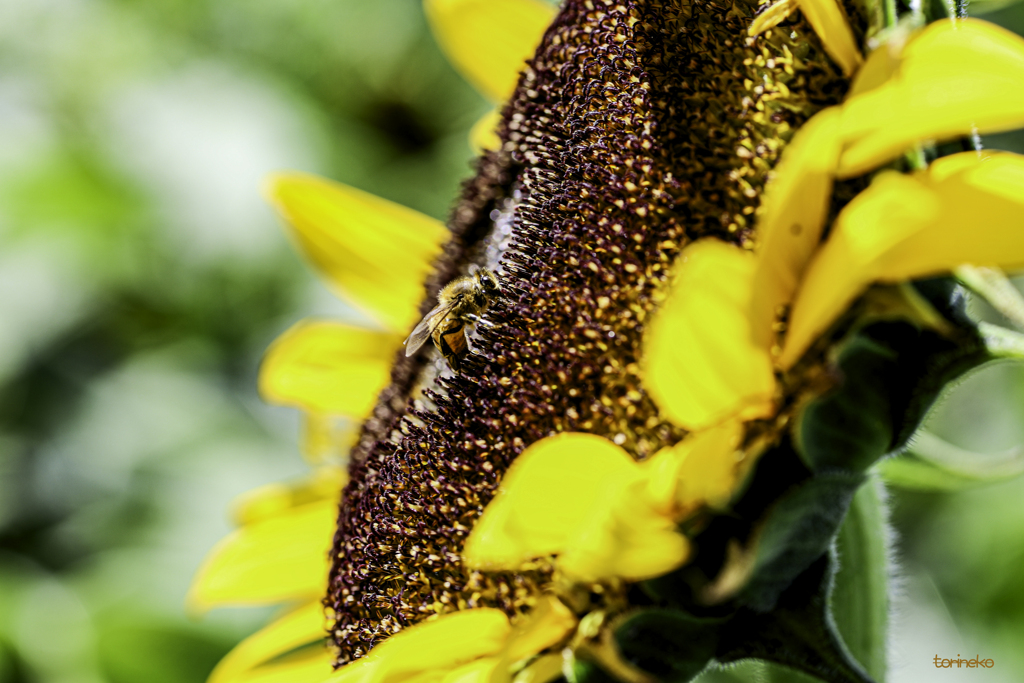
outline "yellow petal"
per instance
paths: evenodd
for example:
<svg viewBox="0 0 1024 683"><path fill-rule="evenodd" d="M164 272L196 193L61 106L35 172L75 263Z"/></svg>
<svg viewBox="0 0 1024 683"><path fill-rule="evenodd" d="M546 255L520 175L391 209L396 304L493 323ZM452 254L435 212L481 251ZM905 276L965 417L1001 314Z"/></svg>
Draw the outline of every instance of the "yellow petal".
<svg viewBox="0 0 1024 683"><path fill-rule="evenodd" d="M492 108L477 121L470 130L469 138L471 147L476 155L486 150L498 150L501 146L501 140L496 130L501 120L501 112L496 108Z"/></svg>
<svg viewBox="0 0 1024 683"><path fill-rule="evenodd" d="M840 160L839 177L850 177L862 174L897 157L919 142L952 138L977 132L992 133L1024 126L1024 39L1006 30L979 20L935 21L907 44L895 75L885 84L849 99L843 106L842 135L845 145Z"/></svg>
<svg viewBox="0 0 1024 683"><path fill-rule="evenodd" d="M334 530L337 506L333 499L300 506L241 528L224 538L210 553L197 573L188 597L190 608L201 611L217 606L270 604L292 600L313 599L321 596L325 590L328 570L328 556Z"/></svg>
<svg viewBox="0 0 1024 683"><path fill-rule="evenodd" d="M753 458L746 456L739 448L743 435L743 427L740 421L732 420L715 427L692 435L673 448L673 457L682 461L677 473L678 481L676 496L677 504L683 511L689 511L705 505L720 509L725 507L734 494L740 479L752 463Z"/></svg>
<svg viewBox="0 0 1024 683"><path fill-rule="evenodd" d="M234 683L245 679L246 673L262 664L298 648L323 641L326 636L326 626L323 604L318 600L296 609L276 620L241 642L219 662L207 680L207 683ZM325 673L329 673L329 666Z"/></svg>
<svg viewBox="0 0 1024 683"><path fill-rule="evenodd" d="M232 679L236 683L325 683L333 676L333 655L325 647L316 649L283 659L282 661L264 665L244 672Z"/></svg>
<svg viewBox="0 0 1024 683"><path fill-rule="evenodd" d="M814 339L822 333L871 282L896 282L948 272L962 264L998 267L1011 270L1024 268L1024 224L1020 218L1024 211L1024 157L1007 153L992 153L981 159L973 152L940 159L925 172L912 176L884 173L841 212L829 238L812 263L794 303L789 330L780 362L785 368L795 363Z"/></svg>
<svg viewBox="0 0 1024 683"><path fill-rule="evenodd" d="M347 474L343 468L332 466L320 467L309 477L296 483L274 483L262 486L242 494L232 501L232 518L237 526L254 524L279 515L290 509L311 503L325 501L337 502L341 491L347 482Z"/></svg>
<svg viewBox="0 0 1024 683"><path fill-rule="evenodd" d="M402 341L400 337L332 322L307 320L297 324L280 336L267 350L259 374L259 390L263 398L270 403L295 406L315 413L341 415L362 419L371 411L378 394L389 382L391 362Z"/></svg>
<svg viewBox="0 0 1024 683"><path fill-rule="evenodd" d="M647 483L646 495L653 507L666 516L675 516L679 510L677 503L677 494L679 475L683 459L676 456L673 448L664 448L641 464ZM691 440L694 435L689 435L685 441ZM702 434L705 430L694 434Z"/></svg>
<svg viewBox="0 0 1024 683"><path fill-rule="evenodd" d="M853 80L847 95L848 100L886 84L894 75L899 67L902 52L906 42L907 35L901 33L892 37L869 54Z"/></svg>
<svg viewBox="0 0 1024 683"><path fill-rule="evenodd" d="M405 333L418 321L418 307L424 295L423 282L448 233L443 224L423 214L344 185L313 176L295 173L273 175L268 181L267 196L292 229L292 234L305 255L340 296L358 306L393 331Z"/></svg>
<svg viewBox="0 0 1024 683"><path fill-rule="evenodd" d="M555 8L539 0L424 0L424 7L433 32L437 41L453 66L491 102L504 102L512 94L525 61L533 55L545 31L555 15Z"/></svg>
<svg viewBox="0 0 1024 683"><path fill-rule="evenodd" d="M306 461L315 466L327 464L336 461L348 453L349 447L355 439L363 419L347 418L308 410L303 412L299 438L299 449Z"/></svg>
<svg viewBox="0 0 1024 683"><path fill-rule="evenodd" d="M454 669L441 679L441 683L506 683L511 680L507 664L500 657L486 657Z"/></svg>
<svg viewBox="0 0 1024 683"><path fill-rule="evenodd" d="M544 595L526 616L514 627L504 654L507 661L514 662L535 655L563 641L575 629L577 622L575 615L558 599L550 595Z"/></svg>
<svg viewBox="0 0 1024 683"><path fill-rule="evenodd" d="M773 325L780 306L790 304L813 252L818 248L831 199L834 174L838 161L840 145L838 130L841 112L837 106L820 112L801 128L783 154L774 177L765 190L764 212L757 225L759 243L757 264L753 284L752 317L754 339L764 348L770 348L774 339Z"/></svg>
<svg viewBox="0 0 1024 683"><path fill-rule="evenodd" d="M640 469L621 448L602 438L588 434L572 433L550 437L533 444L520 455L506 474L497 495L487 507L468 538L463 553L464 563L473 568L516 568L530 559L560 552L568 539L588 516L590 509L601 500L603 487L610 478L631 476Z"/></svg>
<svg viewBox="0 0 1024 683"><path fill-rule="evenodd" d="M645 338L643 373L646 388L668 419L690 430L702 429L736 415L750 420L772 414L775 381L768 349L754 342L751 325L752 286L756 263L754 255L713 239L698 242L684 249L677 267L677 278L667 299L653 320Z"/></svg>
<svg viewBox="0 0 1024 683"><path fill-rule="evenodd" d="M723 509L735 493L739 483L754 461L739 450L744 430L740 420L731 420L723 424L694 434L673 448L664 449L642 465L645 477L631 480L624 478L602 506L592 510L586 521L566 544L566 550L558 560L559 570L582 581L594 581L615 577L635 581L662 575L682 565L689 559L691 547L687 538L679 531L678 523L693 511L706 505Z"/></svg>
<svg viewBox="0 0 1024 683"><path fill-rule="evenodd" d="M799 0L799 7L818 36L825 50L842 69L845 75L851 76L862 63L863 59L841 5L835 0Z"/></svg>
<svg viewBox="0 0 1024 683"><path fill-rule="evenodd" d="M517 674L514 679L515 683L549 683L563 676L563 658L561 653L542 656L532 662Z"/></svg>
<svg viewBox="0 0 1024 683"><path fill-rule="evenodd" d="M658 507L648 495L648 482L643 478L621 481L613 494L605 499L601 505L591 509L585 522L566 544L566 551L558 558L558 567L565 574L583 582L592 582L614 577L637 581L665 574L683 564L689 556L690 546L688 541L678 530L676 520Z"/></svg>
<svg viewBox="0 0 1024 683"><path fill-rule="evenodd" d="M922 231L914 233L886 254L880 265L878 278L884 282L895 282L947 272L964 263L1016 271L1024 267L1024 156L1010 153L988 152L980 156L973 151L938 160L924 173L916 177L928 186L940 203L938 217Z"/></svg>
<svg viewBox="0 0 1024 683"><path fill-rule="evenodd" d="M755 18L748 29L748 35L755 36L760 34L774 27L787 18L797 9L797 2L794 0L778 0L758 15Z"/></svg>
<svg viewBox="0 0 1024 683"><path fill-rule="evenodd" d="M417 675L434 671L444 674L468 662L500 652L512 631L508 619L501 610L486 608L457 611L407 628L392 636L373 649L365 659L370 672L364 683L397 683ZM343 673L347 667L343 667L338 673Z"/></svg>
<svg viewBox="0 0 1024 683"><path fill-rule="evenodd" d="M893 172L880 174L870 188L854 198L840 214L827 241L811 263L794 303L784 346L779 361L783 368L791 367L816 338L840 315L868 284L878 277L878 264L896 245L938 218L939 204L933 192L914 178Z"/></svg>
<svg viewBox="0 0 1024 683"><path fill-rule="evenodd" d="M328 683L367 683L374 675L378 665L378 660L369 656L365 656L355 661L346 664L334 671L328 679ZM408 677L403 683L408 683L412 677Z"/></svg>

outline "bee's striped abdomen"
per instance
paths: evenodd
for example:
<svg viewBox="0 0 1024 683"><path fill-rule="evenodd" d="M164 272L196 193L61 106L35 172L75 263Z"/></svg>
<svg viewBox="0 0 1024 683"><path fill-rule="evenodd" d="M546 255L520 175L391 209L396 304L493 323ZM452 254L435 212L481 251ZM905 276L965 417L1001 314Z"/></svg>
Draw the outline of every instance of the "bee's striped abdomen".
<svg viewBox="0 0 1024 683"><path fill-rule="evenodd" d="M452 356L459 357L463 356L468 350L465 332L465 325L460 321L452 321L456 323L447 327L443 330L439 331L436 341L439 349L446 359L450 359Z"/></svg>

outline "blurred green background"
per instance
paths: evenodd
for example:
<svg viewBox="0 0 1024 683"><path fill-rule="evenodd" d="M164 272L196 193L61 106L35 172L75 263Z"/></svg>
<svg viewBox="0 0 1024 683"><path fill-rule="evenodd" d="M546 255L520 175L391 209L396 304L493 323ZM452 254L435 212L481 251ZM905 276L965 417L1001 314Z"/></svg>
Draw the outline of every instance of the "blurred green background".
<svg viewBox="0 0 1024 683"><path fill-rule="evenodd" d="M206 551L228 531L227 503L244 490L306 471L297 449L299 426L295 411L265 407L254 392L260 353L277 334L305 315L355 317L320 286L291 249L258 191L269 171L287 168L321 173L443 219L472 160L466 131L488 106L447 64L428 33L419 0L0 0L0 681L40 683L200 683L223 653L267 618L267 610L224 609L191 621L182 610L187 585ZM1024 480L962 491L933 493L894 490L892 497L902 584L895 620L892 681L931 680L933 655L978 654L996 659L997 667L976 680L1009 681L1024 678ZM1009 364L984 370L949 396L933 419L935 432L962 446L990 453L1024 445L1024 367ZM1024 29L1024 13L1013 7L994 14L1001 22ZM1024 151L1015 136L1004 136L997 145ZM948 679L972 680L967 672L945 673Z"/></svg>

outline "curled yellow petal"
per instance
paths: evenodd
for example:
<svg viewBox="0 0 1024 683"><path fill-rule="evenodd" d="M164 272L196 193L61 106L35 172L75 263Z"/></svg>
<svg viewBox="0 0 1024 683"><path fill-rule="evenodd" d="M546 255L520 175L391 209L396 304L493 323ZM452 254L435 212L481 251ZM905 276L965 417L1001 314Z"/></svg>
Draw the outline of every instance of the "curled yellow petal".
<svg viewBox="0 0 1024 683"><path fill-rule="evenodd" d="M336 669L327 680L328 683L368 683L373 676L377 665L377 660L369 656L365 656ZM408 677L406 681L412 680L412 677Z"/></svg>
<svg viewBox="0 0 1024 683"><path fill-rule="evenodd" d="M268 198L292 229L292 234L304 254L339 295L364 310L393 331L405 333L418 321L418 307L423 297L423 282L448 233L440 222L415 211L341 184L299 173L273 175L269 180L266 191Z"/></svg>
<svg viewBox="0 0 1024 683"><path fill-rule="evenodd" d="M337 507L335 500L325 500L300 506L240 528L223 539L210 553L197 573L188 597L190 609L201 611L217 606L270 604L292 600L315 599L325 592L328 569L328 555L334 530Z"/></svg>
<svg viewBox="0 0 1024 683"><path fill-rule="evenodd" d="M751 326L752 286L757 263L753 254L712 239L698 242L684 249L677 267L677 278L667 299L655 316L645 338L643 372L645 386L667 418L690 430L702 429L734 416L750 420L772 414L775 381L768 349L754 340Z"/></svg>
<svg viewBox="0 0 1024 683"><path fill-rule="evenodd" d="M825 50L841 68L846 76L851 76L864 61L842 7L837 0L799 0L799 7L818 36Z"/></svg>
<svg viewBox="0 0 1024 683"><path fill-rule="evenodd" d="M591 509L586 520L567 541L564 553L558 558L558 567L565 574L583 582L591 582L614 577L637 581L665 574L681 565L689 558L690 542L679 532L675 518L665 513L648 494L648 481L643 478L618 480L613 493L599 506Z"/></svg>
<svg viewBox="0 0 1024 683"><path fill-rule="evenodd" d="M564 640L576 625L575 616L555 598L546 596L541 598L531 611L513 629L503 612L493 609L471 609L448 614L406 629L387 639L362 659L339 670L331 683L507 683L511 680L510 664L538 653Z"/></svg>
<svg viewBox="0 0 1024 683"><path fill-rule="evenodd" d="M284 658L278 661L247 670L232 679L233 683L325 683L332 678L334 655L325 647L319 647Z"/></svg>
<svg viewBox="0 0 1024 683"><path fill-rule="evenodd" d="M263 398L270 403L295 406L315 413L340 415L363 419L371 410L378 394L389 381L391 361L401 342L400 336L367 330L339 323L307 320L297 324L280 336L267 350L259 372L259 390Z"/></svg>
<svg viewBox="0 0 1024 683"><path fill-rule="evenodd" d="M673 448L672 457L681 461L677 473L676 502L680 509L688 512L705 505L723 509L736 492L737 486L753 461L753 457L739 449L743 435L743 424L737 420L730 420L720 425L692 435Z"/></svg>
<svg viewBox="0 0 1024 683"><path fill-rule="evenodd" d="M532 56L555 13L554 8L539 0L424 0L424 8L435 37L450 61L467 80L492 102L503 102L512 94L525 61Z"/></svg>
<svg viewBox="0 0 1024 683"><path fill-rule="evenodd" d="M578 581L591 582L613 577L637 580L663 574L682 564L689 556L689 541L677 530L678 508L675 501L678 467L661 467L652 461L639 465L610 441L588 434L565 434L540 441L525 451L510 469L498 493L475 526L462 554L468 567L516 568L534 557L558 553L558 570ZM576 620L567 614L551 628L568 630Z"/></svg>
<svg viewBox="0 0 1024 683"><path fill-rule="evenodd" d="M594 581L614 577L635 581L662 575L684 564L689 558L691 549L688 539L679 531L678 523L695 510L706 505L722 508L729 502L753 460L739 449L744 430L740 420L730 420L722 424L693 434L675 447L664 449L641 465L645 476L638 478L619 478L603 505L593 511L567 542L565 551L558 561L559 570L582 581Z"/></svg>
<svg viewBox="0 0 1024 683"><path fill-rule="evenodd" d="M361 419L345 418L330 414L307 410L303 412L299 436L299 448L306 461L315 466L331 462L344 455L355 438Z"/></svg>
<svg viewBox="0 0 1024 683"><path fill-rule="evenodd" d="M506 667L500 657L486 657L455 668L439 679L440 683L508 683L512 680ZM428 683L426 680L421 683Z"/></svg>
<svg viewBox="0 0 1024 683"><path fill-rule="evenodd" d="M902 34L895 36L871 52L867 57L864 64L858 71L850 86L847 96L848 101L854 97L878 88L888 82L898 70L902 51L905 46L907 36Z"/></svg>
<svg viewBox="0 0 1024 683"><path fill-rule="evenodd" d="M363 683L397 683L433 673L440 679L445 674L469 662L498 653L502 650L511 632L511 625L503 612L497 609L483 608L458 611L407 628L385 640L362 659L339 669L337 681L359 680Z"/></svg>
<svg viewBox="0 0 1024 683"><path fill-rule="evenodd" d="M978 132L994 133L1024 126L1024 39L1004 29L977 19L934 22L907 43L893 78L880 86L852 97L844 104L841 132L844 143L838 174L841 178L862 174L895 158L922 141L949 139Z"/></svg>
<svg viewBox="0 0 1024 683"><path fill-rule="evenodd" d="M501 112L496 108L492 108L477 121L470 130L469 136L471 148L478 154L486 150L496 150L500 148L501 141L498 135L497 128L501 120Z"/></svg>
<svg viewBox="0 0 1024 683"><path fill-rule="evenodd" d="M892 172L881 175L840 213L829 239L813 260L795 301L780 363L786 368L796 362L813 340L822 333L871 282L896 282L948 272L962 264L998 267L1011 270L1024 268L1024 157L1007 153L991 153L980 159L976 153L965 153L937 160L928 170L910 177Z"/></svg>
<svg viewBox="0 0 1024 683"><path fill-rule="evenodd" d="M561 642L575 629L577 622L575 615L558 599L550 595L542 596L532 610L515 625L503 656L510 662L515 662L543 651Z"/></svg>
<svg viewBox="0 0 1024 683"><path fill-rule="evenodd" d="M783 349L779 362L784 369L790 367L811 344L879 274L878 265L888 252L910 235L921 230L938 218L939 204L933 192L914 178L893 172L879 175L870 188L854 198L840 214L827 241L811 263L794 303Z"/></svg>
<svg viewBox="0 0 1024 683"><path fill-rule="evenodd" d="M246 674L260 665L299 648L323 641L327 635L323 604L318 600L302 606L284 615L241 642L219 662L207 679L207 683L234 683L245 680Z"/></svg>
<svg viewBox="0 0 1024 683"><path fill-rule="evenodd" d="M588 516L592 507L601 501L604 487L609 478L634 476L640 469L621 448L602 438L587 434L574 433L553 436L533 444L520 455L506 474L496 496L487 507L468 538L463 553L464 563L473 568L517 568L528 560L562 551L568 539Z"/></svg>
<svg viewBox="0 0 1024 683"><path fill-rule="evenodd" d="M342 489L347 481L347 474L343 468L334 466L319 467L310 477L294 483L285 483L277 482L265 485L241 494L231 503L231 516L237 526L251 525L274 517L294 508L314 502L329 501L336 502Z"/></svg>
<svg viewBox="0 0 1024 683"><path fill-rule="evenodd" d="M516 675L515 683L550 683L563 676L563 656L559 653L542 656L533 661Z"/></svg>
<svg viewBox="0 0 1024 683"><path fill-rule="evenodd" d="M770 348L774 338L772 327L780 307L791 302L810 259L819 244L830 204L835 170L838 162L840 143L838 132L841 110L836 107L821 111L801 128L785 151L764 196L764 213L758 221L758 259L753 284L751 316L754 340L764 348Z"/></svg>
<svg viewBox="0 0 1024 683"><path fill-rule="evenodd" d="M968 152L941 159L933 163L928 172L916 176L937 196L940 206L938 216L925 230L911 234L887 254L880 264L878 278L884 282L894 282L941 273L949 272L962 263L1017 271L1024 268L1024 156L1002 152L973 153Z"/></svg>

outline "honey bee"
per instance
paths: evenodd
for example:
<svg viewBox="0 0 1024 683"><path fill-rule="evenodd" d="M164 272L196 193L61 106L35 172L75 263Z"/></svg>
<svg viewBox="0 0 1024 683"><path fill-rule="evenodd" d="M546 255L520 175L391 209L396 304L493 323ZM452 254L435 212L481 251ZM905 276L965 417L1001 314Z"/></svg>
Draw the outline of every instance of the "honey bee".
<svg viewBox="0 0 1024 683"><path fill-rule="evenodd" d="M487 308L492 298L500 292L497 279L490 271L481 268L472 275L457 278L445 286L438 295L438 304L419 322L405 342L407 358L417 352L429 337L455 372L459 372L461 359L471 350L465 329L466 324L482 323L479 317Z"/></svg>

